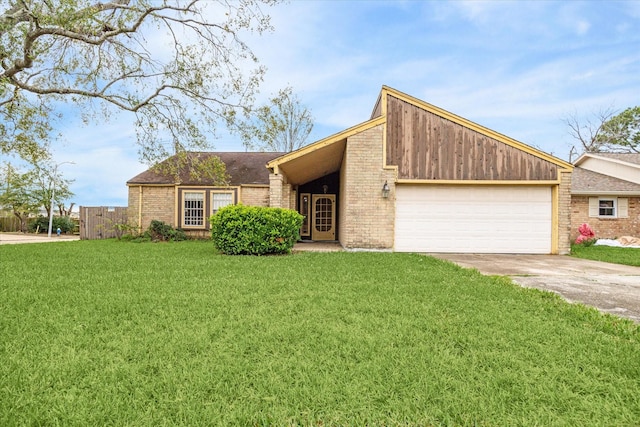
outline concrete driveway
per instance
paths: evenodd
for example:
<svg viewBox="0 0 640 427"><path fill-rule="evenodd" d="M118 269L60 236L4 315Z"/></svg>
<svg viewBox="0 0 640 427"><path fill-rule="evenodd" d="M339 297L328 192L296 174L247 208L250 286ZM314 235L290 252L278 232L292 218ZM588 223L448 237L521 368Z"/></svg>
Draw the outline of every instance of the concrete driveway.
<svg viewBox="0 0 640 427"><path fill-rule="evenodd" d="M537 255L451 254L428 254L435 257L451 261L463 267L476 269L483 274L509 276L515 282L522 286L536 288L555 292L570 302L577 302L594 307L604 312L628 318L640 324L640 267L634 267L580 259L567 256Z"/></svg>
<svg viewBox="0 0 640 427"><path fill-rule="evenodd" d="M45 234L33 234L11 233L0 233L0 245L9 244L41 243L68 241L79 240L79 237L74 235L64 235L58 236L53 232L51 239Z"/></svg>

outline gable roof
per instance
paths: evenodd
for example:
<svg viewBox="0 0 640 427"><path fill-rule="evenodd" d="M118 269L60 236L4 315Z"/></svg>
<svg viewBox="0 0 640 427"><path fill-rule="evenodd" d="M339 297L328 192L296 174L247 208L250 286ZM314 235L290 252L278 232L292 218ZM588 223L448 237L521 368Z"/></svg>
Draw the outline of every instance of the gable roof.
<svg viewBox="0 0 640 427"><path fill-rule="evenodd" d="M640 154L630 153L585 153L576 160L572 181L572 194L640 194Z"/></svg>
<svg viewBox="0 0 640 427"><path fill-rule="evenodd" d="M216 155L225 164L227 173L230 177L229 185L238 186L244 184L269 185L269 172L265 166L269 161L282 155L282 152L187 152L188 160L197 158L203 161ZM127 181L127 185L172 185L176 184L187 185L216 185L209 179L193 179L190 175L188 168L184 167L178 172L178 179L170 173L160 173L152 168L145 171ZM172 156L159 165L169 165L176 160L176 156Z"/></svg>
<svg viewBox="0 0 640 427"><path fill-rule="evenodd" d="M384 118L375 118L352 127L277 158L267 163L267 168L278 174L280 169L284 171L292 184L302 184L338 171L341 165L347 138L361 132L384 123Z"/></svg>
<svg viewBox="0 0 640 427"><path fill-rule="evenodd" d="M449 112L387 86L383 85L369 120L277 158L269 162L267 167L276 173L285 172L290 184L301 184L339 170L343 155L347 138L353 135L367 130L379 125L387 123L386 101L388 96L395 97L474 131L499 141L556 165L562 169L569 170L573 169L573 165L549 154L520 142Z"/></svg>
<svg viewBox="0 0 640 427"><path fill-rule="evenodd" d="M372 114L372 116L379 114L385 114L385 105L384 98L389 95L408 103L435 115L485 136L527 153L556 165L562 169L572 170L574 165L552 155L486 127L476 123L436 106L397 90L383 85L382 90Z"/></svg>
<svg viewBox="0 0 640 427"><path fill-rule="evenodd" d="M640 168L640 153L613 153L600 152L596 153L584 153L574 163L577 167L589 158L602 158L626 163L632 165L637 165L638 168Z"/></svg>
<svg viewBox="0 0 640 427"><path fill-rule="evenodd" d="M571 187L571 193L577 195L594 195L598 194L603 195L640 194L640 184L635 183L610 176L578 167L573 169Z"/></svg>

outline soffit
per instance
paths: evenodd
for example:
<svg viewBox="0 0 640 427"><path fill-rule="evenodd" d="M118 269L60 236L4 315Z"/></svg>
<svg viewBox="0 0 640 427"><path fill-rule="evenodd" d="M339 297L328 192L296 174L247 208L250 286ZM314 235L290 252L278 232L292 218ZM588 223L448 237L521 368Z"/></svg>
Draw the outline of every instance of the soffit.
<svg viewBox="0 0 640 427"><path fill-rule="evenodd" d="M301 185L326 175L339 171L343 159L346 143L346 139L342 139L331 144L324 146L306 154L295 158L279 165L279 168L287 177L288 182L293 185Z"/></svg>
<svg viewBox="0 0 640 427"><path fill-rule="evenodd" d="M277 174L282 173L286 176L288 184L301 185L331 173L339 171L341 166L347 141L349 137L384 123L386 117L378 117L350 128L275 159L267 163L267 168Z"/></svg>

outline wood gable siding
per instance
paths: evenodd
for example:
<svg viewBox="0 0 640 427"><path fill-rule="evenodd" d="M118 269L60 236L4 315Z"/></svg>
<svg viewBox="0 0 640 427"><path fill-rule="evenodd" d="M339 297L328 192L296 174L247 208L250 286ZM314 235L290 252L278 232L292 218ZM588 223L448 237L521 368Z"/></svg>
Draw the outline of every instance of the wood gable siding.
<svg viewBox="0 0 640 427"><path fill-rule="evenodd" d="M398 166L398 178L416 180L528 180L557 180L557 165L514 147L432 113L412 104L389 95L387 99L387 119L386 164Z"/></svg>

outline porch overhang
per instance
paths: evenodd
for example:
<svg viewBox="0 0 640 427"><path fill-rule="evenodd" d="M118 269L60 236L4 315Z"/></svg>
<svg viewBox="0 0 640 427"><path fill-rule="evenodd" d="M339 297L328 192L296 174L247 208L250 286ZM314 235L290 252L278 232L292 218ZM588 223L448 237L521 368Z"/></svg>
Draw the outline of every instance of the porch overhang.
<svg viewBox="0 0 640 427"><path fill-rule="evenodd" d="M378 117L350 128L275 159L267 163L266 167L273 173L285 175L288 183L292 185L300 185L339 171L342 163L348 138L367 129L385 123L384 117Z"/></svg>

